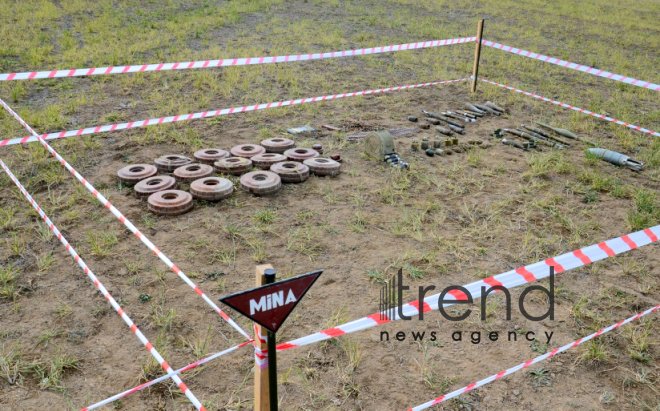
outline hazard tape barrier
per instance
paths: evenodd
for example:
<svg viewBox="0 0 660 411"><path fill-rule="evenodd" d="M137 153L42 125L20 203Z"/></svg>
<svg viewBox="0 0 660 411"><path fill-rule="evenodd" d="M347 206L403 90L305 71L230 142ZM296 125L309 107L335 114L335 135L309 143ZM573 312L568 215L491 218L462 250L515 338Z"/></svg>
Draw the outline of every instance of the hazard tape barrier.
<svg viewBox="0 0 660 411"><path fill-rule="evenodd" d="M82 409L79 411L89 411L111 403L117 400L139 391L177 375L190 370L210 361L234 351L239 348L245 346L254 342L254 340L250 340L232 347L221 352L219 352L201 360L200 360L180 369L169 373L146 383L142 384L89 406Z"/></svg>
<svg viewBox="0 0 660 411"><path fill-rule="evenodd" d="M528 367L583 343L635 320L659 309L660 305L658 305L649 309L627 319L572 342L536 358L525 362L496 374L437 398L433 400L415 407L408 409L408 411L420 411L431 407L435 405L453 398L506 376Z"/></svg>
<svg viewBox="0 0 660 411"><path fill-rule="evenodd" d="M255 105L223 109L215 111L199 112L191 114L185 114L174 116L149 119L126 123L109 125L38 135L30 137L0 140L0 146L6 146L16 144L22 144L36 141L58 139L68 137L100 133L119 130L137 128L160 124L171 123L238 113L315 102L332 100L348 97L361 96L401 90L445 84L468 80L465 78L461 79L441 81L394 87L323 96L285 101L266 103ZM18 120L23 124L22 120Z"/></svg>
<svg viewBox="0 0 660 411"><path fill-rule="evenodd" d="M470 292L474 299L481 297L481 287L502 286L509 289L548 277L550 268L553 267L556 274L592 263L657 241L660 234L660 225L586 247L491 277L462 286ZM344 335L400 319L397 311L392 319L382 313L378 313L287 342L277 345L277 350L281 351ZM421 304L423 312L438 310L438 293L424 299ZM414 316L418 314L420 309L420 301L416 300L402 306L403 315ZM446 295L445 299L466 300L467 296L459 290L453 290ZM453 305L449 303L442 306L446 307Z"/></svg>
<svg viewBox="0 0 660 411"><path fill-rule="evenodd" d="M400 51L437 47L473 42L477 41L475 37L458 38L411 43L341 51L281 56L241 58L233 58L199 61L118 66L108 67L57 70L34 72L9 73L0 74L0 81L22 80L82 76L158 71L210 68L217 67L267 64L344 57L359 56Z"/></svg>
<svg viewBox="0 0 660 411"><path fill-rule="evenodd" d="M87 275L92 282L129 327L153 357L168 374L174 372L170 366L152 344L148 340L108 291L82 259L54 224L47 216L30 194L26 190L4 162L0 159L0 165L12 180L46 224ZM173 374L171 378L195 406L199 410L206 410L196 397L179 377Z"/></svg>
<svg viewBox="0 0 660 411"><path fill-rule="evenodd" d="M482 78L479 79L484 82L533 97L537 99L545 101L586 114L593 116L600 119L622 125L635 130L656 136L660 136L660 133L650 130L603 115L580 108L564 103L521 90Z"/></svg>
<svg viewBox="0 0 660 411"><path fill-rule="evenodd" d="M660 85L612 73L606 71L583 65L566 61L525 50L482 39L482 44L496 49L506 51L515 54L572 69L632 85L657 91L660 91Z"/></svg>
<svg viewBox="0 0 660 411"><path fill-rule="evenodd" d="M250 340L250 336L224 312L180 269L166 256L142 233L114 206L101 194L67 162L19 116L0 98L0 104L18 121L29 131L38 138L38 141L69 171L73 174L75 178L83 184L92 194L96 198L122 223L137 237L162 261L187 284L210 306L227 322L247 339Z"/></svg>

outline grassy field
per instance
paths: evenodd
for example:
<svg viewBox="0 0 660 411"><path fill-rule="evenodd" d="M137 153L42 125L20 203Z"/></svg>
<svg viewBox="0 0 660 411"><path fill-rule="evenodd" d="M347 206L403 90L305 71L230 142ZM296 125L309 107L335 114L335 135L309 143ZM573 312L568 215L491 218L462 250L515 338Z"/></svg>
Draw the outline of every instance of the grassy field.
<svg viewBox="0 0 660 411"><path fill-rule="evenodd" d="M473 97L466 82L453 85L332 101L56 141L51 145L214 299L252 286L255 263L271 262L283 277L325 267L324 282L303 301L280 333L284 341L375 312L381 284L402 266L410 286L463 284L659 223L660 139L483 83ZM483 38L660 84L657 66L660 55L660 3L648 0L619 5L604 1L450 2L436 0L358 1L196 1L43 1L0 2L0 73L9 72L322 52L475 35L478 18L486 19ZM380 328L281 354L282 410L365 410L406 409L621 320L660 301L657 244L648 247L558 276L556 320L535 324L519 316L504 322L503 299L489 297L488 322L480 322L476 313L462 325L445 324L438 313L429 313L428 326L442 329L444 343L385 344L378 341ZM492 129L533 121L551 122L646 163L645 171L635 174L584 155L585 147L574 145L568 150L523 153L497 143L492 149L432 160L408 153L409 139L397 144L414 167L404 173L367 160L342 132L320 134L325 149L345 156L344 172L335 179L312 178L304 184L287 187L274 198L255 198L242 192L219 204L199 204L192 213L176 218L158 218L113 178L118 168L169 153L192 154L196 149L258 141L280 135L290 126L332 124L359 117L387 128L410 126L405 117L453 107L466 100L493 100L510 111L504 118L479 120L469 136L489 141ZM0 175L0 378L0 404L5 409L77 409L162 374L160 369L98 293L4 173ZM466 77L471 73L474 48L471 44L370 56L284 64L0 83L0 96L40 133L259 103ZM114 218L38 143L0 148L0 155L174 369L240 342L241 336L224 323ZM527 409L660 410L659 322L656 314L554 359L532 373L521 372L445 404L444 409ZM660 129L660 98L655 92L487 48L482 49L480 76L654 130ZM252 409L252 357L247 349L185 374L182 378L211 411ZM515 330L555 331L553 343L462 345L449 341L450 330ZM119 401L106 409L188 410L192 407L170 382ZM27 136L26 130L4 111L0 111L0 139ZM419 330L419 325L391 325L381 330ZM538 295L531 303L540 311L545 303ZM309 137L298 142L305 147L319 141ZM251 324L232 314L246 330Z"/></svg>

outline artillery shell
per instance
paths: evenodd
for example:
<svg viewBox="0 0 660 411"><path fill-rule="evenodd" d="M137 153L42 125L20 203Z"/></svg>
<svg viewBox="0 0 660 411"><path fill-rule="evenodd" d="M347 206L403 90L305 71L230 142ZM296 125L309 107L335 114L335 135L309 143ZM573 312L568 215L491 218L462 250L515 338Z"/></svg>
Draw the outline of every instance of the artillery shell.
<svg viewBox="0 0 660 411"><path fill-rule="evenodd" d="M462 135L466 133L465 132L462 128L454 126L454 125L449 124L449 127L455 132Z"/></svg>
<svg viewBox="0 0 660 411"><path fill-rule="evenodd" d="M500 112L493 109L487 106L478 104L475 104L476 107L483 111L485 111L491 114L499 116L502 114Z"/></svg>
<svg viewBox="0 0 660 411"><path fill-rule="evenodd" d="M486 114L486 112L480 109L469 103L465 103L464 107L468 110L473 111L471 112L477 113L482 115Z"/></svg>
<svg viewBox="0 0 660 411"><path fill-rule="evenodd" d="M413 116L408 116L408 120L411 122L417 122L418 120L418 118Z"/></svg>
<svg viewBox="0 0 660 411"><path fill-rule="evenodd" d="M435 128L439 133L449 136L453 135L451 130L441 126L436 126Z"/></svg>
<svg viewBox="0 0 660 411"><path fill-rule="evenodd" d="M424 119L428 122L434 125L436 125L440 124L440 121L437 119L428 117L428 118Z"/></svg>
<svg viewBox="0 0 660 411"><path fill-rule="evenodd" d="M430 127L430 125L428 124L419 124L419 128L422 129L429 129Z"/></svg>
<svg viewBox="0 0 660 411"><path fill-rule="evenodd" d="M485 104L485 106L490 107L490 108L503 113L506 111L502 108L498 106L490 101L487 101Z"/></svg>

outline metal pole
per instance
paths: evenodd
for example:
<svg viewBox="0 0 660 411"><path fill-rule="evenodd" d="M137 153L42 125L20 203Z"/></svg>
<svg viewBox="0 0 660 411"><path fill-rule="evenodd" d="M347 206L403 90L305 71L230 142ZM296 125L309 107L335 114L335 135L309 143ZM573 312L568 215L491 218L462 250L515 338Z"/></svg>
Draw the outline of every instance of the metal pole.
<svg viewBox="0 0 660 411"><path fill-rule="evenodd" d="M268 366L270 407L270 411L278 411L277 379L276 345L276 334L269 330L267 334ZM274 269L266 269L264 273L267 285L275 282L276 272Z"/></svg>
<svg viewBox="0 0 660 411"><path fill-rule="evenodd" d="M481 44L483 29L484 19L480 19L478 23L477 37L476 42L475 56L473 70L472 81L472 85L471 89L472 93L475 93L478 79L478 71L480 58Z"/></svg>

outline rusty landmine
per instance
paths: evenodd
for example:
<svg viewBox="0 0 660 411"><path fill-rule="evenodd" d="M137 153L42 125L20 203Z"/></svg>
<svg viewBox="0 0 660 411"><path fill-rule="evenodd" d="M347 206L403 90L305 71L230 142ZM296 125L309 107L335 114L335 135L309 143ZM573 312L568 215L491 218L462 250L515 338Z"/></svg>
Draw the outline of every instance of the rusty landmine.
<svg viewBox="0 0 660 411"><path fill-rule="evenodd" d="M127 185L134 185L140 181L150 177L154 176L159 172L155 166L148 164L135 164L124 167L117 172L117 176L119 180L123 183Z"/></svg>
<svg viewBox="0 0 660 411"><path fill-rule="evenodd" d="M186 213L193 208L193 199L191 194L180 190L167 190L157 192L149 196L148 201L148 210L154 213L161 215L174 216Z"/></svg>
<svg viewBox="0 0 660 411"><path fill-rule="evenodd" d="M330 155L329 158L337 162L342 163L343 161L343 159L341 155L339 154L333 154L335 155Z"/></svg>
<svg viewBox="0 0 660 411"><path fill-rule="evenodd" d="M228 157L220 160L214 163L215 170L220 173L227 173L238 176L246 172L252 168L253 164L251 160L246 158L238 157Z"/></svg>
<svg viewBox="0 0 660 411"><path fill-rule="evenodd" d="M253 162L254 166L264 170L269 170L272 165L276 163L282 162L287 160L287 157L282 154L276 153L264 153L255 156L251 158L252 162Z"/></svg>
<svg viewBox="0 0 660 411"><path fill-rule="evenodd" d="M168 176L154 176L141 181L135 185L134 190L135 194L138 198L147 197L154 193L161 191L168 190L175 188L176 184L175 178Z"/></svg>
<svg viewBox="0 0 660 411"><path fill-rule="evenodd" d="M254 171L243 175L240 179L241 188L246 191L258 196L263 196L273 194L281 189L281 178L275 173L268 171Z"/></svg>
<svg viewBox="0 0 660 411"><path fill-rule="evenodd" d="M196 180L202 178L211 176L213 174L214 170L212 166L205 164L190 164L183 166L176 169L173 174L177 181L184 182L188 182Z"/></svg>
<svg viewBox="0 0 660 411"><path fill-rule="evenodd" d="M303 164L307 165L312 173L319 176L332 176L336 175L340 173L341 164L331 159L327 158L313 158L313 159L304 160Z"/></svg>
<svg viewBox="0 0 660 411"><path fill-rule="evenodd" d="M267 153L277 153L281 154L290 149L295 147L295 141L291 140L292 139L277 137L279 138L273 138L261 141L261 145L265 148Z"/></svg>
<svg viewBox="0 0 660 411"><path fill-rule="evenodd" d="M233 183L227 179L219 177L206 177L193 181L190 186L190 192L197 199L209 201L218 201L228 197L233 193Z"/></svg>
<svg viewBox="0 0 660 411"><path fill-rule="evenodd" d="M295 149L290 149L284 152L284 154L289 160L294 161L302 162L305 160L318 157L319 153L315 150L308 148L293 148Z"/></svg>
<svg viewBox="0 0 660 411"><path fill-rule="evenodd" d="M259 145L251 144L242 144L231 148L230 152L233 156L246 158L250 158L256 155L261 154L266 152L265 148Z"/></svg>
<svg viewBox="0 0 660 411"><path fill-rule="evenodd" d="M287 183L298 183L303 182L308 179L310 172L309 167L302 163L291 161L287 161L274 164L271 166L270 170L280 176L282 182Z"/></svg>
<svg viewBox="0 0 660 411"><path fill-rule="evenodd" d="M323 146L320 144L314 144L312 147L312 149L317 151L319 154L323 154L324 150L323 151Z"/></svg>
<svg viewBox="0 0 660 411"><path fill-rule="evenodd" d="M172 154L170 155L165 155L158 158L154 161L158 171L163 172L173 172L176 168L192 163L192 161L190 158L180 155Z"/></svg>
<svg viewBox="0 0 660 411"><path fill-rule="evenodd" d="M199 162L204 164L213 165L217 161L223 158L229 157L230 154L226 151L221 149L213 148L208 149L204 149L200 150L194 153L194 158Z"/></svg>

